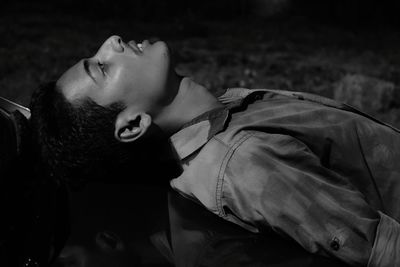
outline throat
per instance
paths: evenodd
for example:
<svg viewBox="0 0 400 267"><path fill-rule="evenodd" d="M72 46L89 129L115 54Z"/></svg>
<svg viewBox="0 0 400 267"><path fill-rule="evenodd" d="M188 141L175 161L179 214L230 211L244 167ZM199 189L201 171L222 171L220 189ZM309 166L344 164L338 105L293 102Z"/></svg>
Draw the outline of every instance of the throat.
<svg viewBox="0 0 400 267"><path fill-rule="evenodd" d="M206 112L223 106L205 87L195 82L189 78L183 78L180 84L178 92L173 101L167 106L163 110L155 120L156 123L169 135L171 135L178 131L182 126L198 116Z"/></svg>

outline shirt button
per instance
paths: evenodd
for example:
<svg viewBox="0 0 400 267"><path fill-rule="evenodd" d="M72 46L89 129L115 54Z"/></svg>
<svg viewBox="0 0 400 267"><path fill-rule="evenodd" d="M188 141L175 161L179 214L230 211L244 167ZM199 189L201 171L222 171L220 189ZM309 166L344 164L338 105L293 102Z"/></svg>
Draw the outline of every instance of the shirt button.
<svg viewBox="0 0 400 267"><path fill-rule="evenodd" d="M335 237L331 240L330 245L330 246L333 250L338 251L340 247L340 243L338 238L336 237Z"/></svg>

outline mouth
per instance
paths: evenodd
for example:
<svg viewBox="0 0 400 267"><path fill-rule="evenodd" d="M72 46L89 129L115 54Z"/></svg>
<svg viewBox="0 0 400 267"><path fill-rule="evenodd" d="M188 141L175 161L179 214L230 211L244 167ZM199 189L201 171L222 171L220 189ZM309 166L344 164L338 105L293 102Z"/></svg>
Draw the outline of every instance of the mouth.
<svg viewBox="0 0 400 267"><path fill-rule="evenodd" d="M133 40L132 40L128 42L128 46L137 54L141 54L145 51L146 47L150 45L150 42L147 40L142 41L142 43L137 43Z"/></svg>

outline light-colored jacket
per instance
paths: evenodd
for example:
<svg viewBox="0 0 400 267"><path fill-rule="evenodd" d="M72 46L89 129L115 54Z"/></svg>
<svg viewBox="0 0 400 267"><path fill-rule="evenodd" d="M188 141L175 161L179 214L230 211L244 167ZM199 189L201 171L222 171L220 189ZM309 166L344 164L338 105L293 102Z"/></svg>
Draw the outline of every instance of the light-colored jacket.
<svg viewBox="0 0 400 267"><path fill-rule="evenodd" d="M171 186L184 196L199 203L215 214L252 232L261 233L273 230L293 239L310 252L333 257L355 266L400 266L400 134L398 130L382 123L346 105L324 98L308 94L270 90L231 89L219 99L228 106L207 113L194 120L170 138L181 159L184 171L181 175L171 181Z"/></svg>

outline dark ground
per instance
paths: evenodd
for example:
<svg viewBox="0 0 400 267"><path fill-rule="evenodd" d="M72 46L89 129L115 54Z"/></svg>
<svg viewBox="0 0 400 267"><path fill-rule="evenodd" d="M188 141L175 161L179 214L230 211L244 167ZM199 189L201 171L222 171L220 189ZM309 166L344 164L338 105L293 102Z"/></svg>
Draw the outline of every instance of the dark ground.
<svg viewBox="0 0 400 267"><path fill-rule="evenodd" d="M3 11L0 20L0 94L24 105L28 105L32 91L42 82L56 78L64 71L83 57L90 57L96 52L102 42L111 35L118 34L126 40L139 40L155 36L168 41L176 53L179 72L191 76L217 94L221 94L228 87L241 86L252 88L274 88L317 93L350 103L388 122L400 127L400 91L398 87L400 82L400 32L395 28L372 24L360 27L352 22L337 24L316 22L301 16L284 17L276 20L246 17L221 21L213 19L200 19L194 16L183 16L156 22L148 19L143 23L129 16L105 16L82 12L54 12L44 4L40 9L36 4L34 11L30 11L31 7L25 4L24 8L14 8L7 12Z"/></svg>

